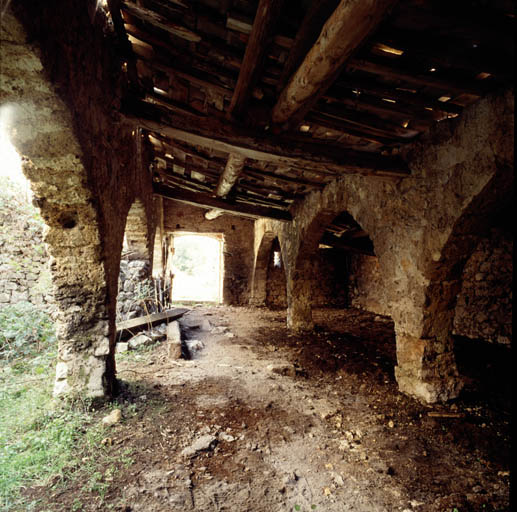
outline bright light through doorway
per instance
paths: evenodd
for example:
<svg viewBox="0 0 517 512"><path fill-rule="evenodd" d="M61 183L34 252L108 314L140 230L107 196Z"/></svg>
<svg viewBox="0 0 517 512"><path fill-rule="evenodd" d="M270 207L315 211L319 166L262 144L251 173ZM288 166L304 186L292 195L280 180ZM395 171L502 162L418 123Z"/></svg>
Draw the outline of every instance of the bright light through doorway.
<svg viewBox="0 0 517 512"><path fill-rule="evenodd" d="M172 296L173 301L197 301L222 303L223 243L222 235L203 235L174 233L174 255L172 261L172 269L174 274Z"/></svg>

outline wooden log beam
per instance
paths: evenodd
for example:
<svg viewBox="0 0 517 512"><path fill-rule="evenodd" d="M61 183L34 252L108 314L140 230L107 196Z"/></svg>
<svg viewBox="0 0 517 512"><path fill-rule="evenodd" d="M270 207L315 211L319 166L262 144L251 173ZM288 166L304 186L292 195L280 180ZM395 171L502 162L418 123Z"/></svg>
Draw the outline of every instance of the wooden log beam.
<svg viewBox="0 0 517 512"><path fill-rule="evenodd" d="M155 194L162 197L191 205L220 210L241 216L248 217L255 219L260 218L270 218L283 221L291 221L293 216L287 211L275 208L269 208L249 205L236 202L232 202L218 198L215 198L208 195L169 187L165 185L154 183L153 188Z"/></svg>
<svg viewBox="0 0 517 512"><path fill-rule="evenodd" d="M323 26L330 16L338 6L340 0L313 0L305 15L289 53L288 57L277 85L277 90L279 93L284 89L292 75L298 68L309 51L316 41L320 33Z"/></svg>
<svg viewBox="0 0 517 512"><path fill-rule="evenodd" d="M158 132L168 137L182 141L194 146L200 146L227 153L233 153L243 157L289 167L311 170L322 175L339 175L349 173L401 176L406 176L410 174L407 164L399 157L387 156L352 150L325 143L303 142L281 137L276 137L223 123L216 119L207 119L201 122L194 117L167 115L158 111L154 106L140 103L129 107L124 106L123 110L129 110L137 114L125 116L126 121L134 126L140 126L148 130ZM157 120L163 117L166 121ZM149 112L150 107L155 108Z"/></svg>
<svg viewBox="0 0 517 512"><path fill-rule="evenodd" d="M229 109L229 114L237 118L241 116L248 103L252 90L261 74L264 62L265 56L273 35L275 25L282 7L284 0L260 0L255 17L237 82L232 98Z"/></svg>
<svg viewBox="0 0 517 512"><path fill-rule="evenodd" d="M226 197L234 186L242 172L246 159L239 155L235 154L229 154L226 166L220 177L216 190L215 195L222 198Z"/></svg>
<svg viewBox="0 0 517 512"><path fill-rule="evenodd" d="M379 24L397 0L342 0L323 28L320 35L300 66L282 92L272 112L272 120L275 125L281 126L287 124L292 127L298 124L317 101L334 82L346 61Z"/></svg>

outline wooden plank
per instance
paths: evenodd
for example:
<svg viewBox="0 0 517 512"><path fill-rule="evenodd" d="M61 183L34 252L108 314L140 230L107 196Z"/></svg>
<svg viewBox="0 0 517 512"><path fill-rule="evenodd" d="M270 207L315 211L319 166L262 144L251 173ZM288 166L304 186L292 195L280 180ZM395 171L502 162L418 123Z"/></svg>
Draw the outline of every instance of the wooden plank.
<svg viewBox="0 0 517 512"><path fill-rule="evenodd" d="M212 209L214 208L237 215L256 219L261 218L270 218L283 221L292 221L292 216L288 211L272 208L267 208L255 206L250 206L217 198L212 197L208 195L178 189L155 183L153 186L153 190L156 195L190 205L199 206Z"/></svg>
<svg viewBox="0 0 517 512"><path fill-rule="evenodd" d="M246 107L251 96L251 92L261 74L267 49L271 42L273 32L283 4L284 0L260 0L256 13L252 28L239 74L238 80L233 94L228 113L235 117L241 117L243 111Z"/></svg>
<svg viewBox="0 0 517 512"><path fill-rule="evenodd" d="M342 0L325 24L320 35L300 66L282 92L272 112L272 120L275 125L282 126L286 124L292 127L297 125L336 79L346 61L379 24L397 0Z"/></svg>
<svg viewBox="0 0 517 512"><path fill-rule="evenodd" d="M229 156L224 170L220 177L215 193L217 197L225 198L236 183L243 170L246 159L236 154L230 154Z"/></svg>
<svg viewBox="0 0 517 512"><path fill-rule="evenodd" d="M391 64L386 64L377 59L351 59L347 65L347 69L358 70L382 76L382 77L407 83L423 87L430 87L445 92L457 94L462 94L466 93L481 97L487 92L486 88L474 81L470 82L458 82L457 79L438 78L427 74L420 73L413 69L402 69Z"/></svg>
<svg viewBox="0 0 517 512"><path fill-rule="evenodd" d="M299 28L294 41L290 49L288 57L277 85L277 91L280 92L284 89L292 75L298 68L309 51L316 41L320 33L323 26L330 16L338 6L340 0L314 0L310 5Z"/></svg>
<svg viewBox="0 0 517 512"><path fill-rule="evenodd" d="M183 308L175 308L162 312L144 316L117 323L116 328L116 338L117 342L132 336L141 331L164 322L174 321L182 316L189 311L189 309Z"/></svg>
<svg viewBox="0 0 517 512"><path fill-rule="evenodd" d="M326 143L303 142L248 130L244 127L238 127L209 118L201 121L194 117L167 115L156 107L143 102L133 103L129 105L123 105L122 110L132 112L124 116L127 122L190 144L202 146L226 153L233 153L243 157L289 167L302 168L329 175L352 173L407 176L410 172L405 162L399 157L387 156L352 150ZM165 118L166 122L158 119Z"/></svg>
<svg viewBox="0 0 517 512"><path fill-rule="evenodd" d="M202 40L201 36L184 26L172 22L166 18L148 9L129 3L122 3L121 6L122 10L139 19L156 27L166 31L171 34L191 42L198 42Z"/></svg>

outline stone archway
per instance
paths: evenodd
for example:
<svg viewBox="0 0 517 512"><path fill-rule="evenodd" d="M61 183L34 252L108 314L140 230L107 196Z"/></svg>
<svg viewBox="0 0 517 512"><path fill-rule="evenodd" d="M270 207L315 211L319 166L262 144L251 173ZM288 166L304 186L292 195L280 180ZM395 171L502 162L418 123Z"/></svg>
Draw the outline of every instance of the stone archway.
<svg viewBox="0 0 517 512"><path fill-rule="evenodd" d="M2 14L2 41L1 48L2 75L0 90L3 111L9 113L8 119L4 116L4 126L13 144L21 156L23 172L30 181L34 199L48 228L45 237L51 259L51 270L57 308L58 359L54 395L80 395L94 398L109 394L114 381L114 366L110 362L110 353L107 288L98 221L98 216L87 181L86 171L83 165L81 148L75 136L70 112L43 74L43 67L39 57L29 43L20 22L8 11Z"/></svg>
<svg viewBox="0 0 517 512"><path fill-rule="evenodd" d="M266 231L263 235L255 258L255 262L252 279L252 290L250 304L258 306L262 306L265 305L267 296L267 275L268 265L273 243L276 237L275 233L271 231Z"/></svg>
<svg viewBox="0 0 517 512"><path fill-rule="evenodd" d="M401 391L422 398L428 402L444 401L456 397L462 388L462 382L458 373L454 356L452 336L456 302L462 286L462 273L466 263L479 243L492 226L493 220L512 200L512 177L509 169L501 169L472 200L459 217L452 228L448 238L440 252L433 253L425 273L428 280L422 312L422 322L416 331L419 336L414 336L401 332L397 333L397 355L398 365L395 369L396 377Z"/></svg>
<svg viewBox="0 0 517 512"><path fill-rule="evenodd" d="M119 279L117 299L117 320L122 321L151 312L156 309L153 299L151 275L152 271L152 263L150 238L148 232L148 216L143 202L139 199L135 199L127 215L120 265Z"/></svg>

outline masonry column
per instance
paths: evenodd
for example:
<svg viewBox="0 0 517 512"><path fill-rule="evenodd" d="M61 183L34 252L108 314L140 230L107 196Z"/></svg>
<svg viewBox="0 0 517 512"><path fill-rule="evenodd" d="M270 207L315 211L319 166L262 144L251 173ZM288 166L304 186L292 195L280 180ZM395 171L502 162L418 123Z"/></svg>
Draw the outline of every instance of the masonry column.
<svg viewBox="0 0 517 512"><path fill-rule="evenodd" d="M303 257L303 261L299 261L296 269L287 272L287 300L288 304L287 317L287 324L288 328L298 331L310 330L314 328L312 316L312 287L314 286L312 261Z"/></svg>

